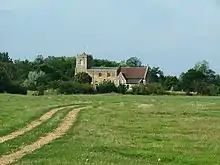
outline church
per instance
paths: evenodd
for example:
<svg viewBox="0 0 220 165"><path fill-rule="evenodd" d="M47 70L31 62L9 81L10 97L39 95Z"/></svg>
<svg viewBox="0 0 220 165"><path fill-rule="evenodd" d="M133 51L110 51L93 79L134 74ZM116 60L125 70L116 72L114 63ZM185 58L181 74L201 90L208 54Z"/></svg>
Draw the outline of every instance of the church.
<svg viewBox="0 0 220 165"><path fill-rule="evenodd" d="M148 67L100 67L92 66L93 57L89 54L83 53L82 54L78 54L76 57L76 63L75 74L79 73L80 72L85 72L89 74L92 78L92 84L97 85L100 83L104 81L109 81L114 82L115 86L116 85L122 84L129 85L130 88L132 85L143 84L147 84Z"/></svg>

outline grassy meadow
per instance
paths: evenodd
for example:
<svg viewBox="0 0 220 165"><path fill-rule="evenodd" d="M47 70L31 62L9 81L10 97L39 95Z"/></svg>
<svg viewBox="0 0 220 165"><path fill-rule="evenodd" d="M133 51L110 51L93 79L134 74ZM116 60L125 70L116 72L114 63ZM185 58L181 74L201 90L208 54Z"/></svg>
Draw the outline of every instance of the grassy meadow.
<svg viewBox="0 0 220 165"><path fill-rule="evenodd" d="M219 164L220 160L219 152L220 150L220 97L214 97L145 96L99 95L48 96L26 96L1 94L0 97L0 137L8 134L23 127L40 116L52 109L64 105L77 105L75 107L90 106L80 112L74 125L64 136L23 157L13 164L20 165L81 165L85 164L96 165L154 165L165 164L172 165L183 164L196 165ZM21 147L32 143L44 135L54 130L64 118L71 108L66 108L55 114L52 118L30 131L13 139L0 144L0 156L12 153L16 151Z"/></svg>

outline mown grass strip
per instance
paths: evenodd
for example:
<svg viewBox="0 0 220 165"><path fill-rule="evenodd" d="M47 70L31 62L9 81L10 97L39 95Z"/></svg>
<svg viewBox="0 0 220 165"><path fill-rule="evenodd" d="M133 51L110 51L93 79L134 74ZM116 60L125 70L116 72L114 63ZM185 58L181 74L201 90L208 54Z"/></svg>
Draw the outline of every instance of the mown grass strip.
<svg viewBox="0 0 220 165"><path fill-rule="evenodd" d="M1 150L0 151L0 155L11 153L15 151L21 147L21 146L28 145L37 140L38 140L38 138L43 136L48 133L49 133L55 129L62 121L62 119L66 116L69 111L73 109L74 108L65 108L65 109L58 111L52 118L47 121L43 123L39 126L28 132L14 139L1 144L0 145Z"/></svg>

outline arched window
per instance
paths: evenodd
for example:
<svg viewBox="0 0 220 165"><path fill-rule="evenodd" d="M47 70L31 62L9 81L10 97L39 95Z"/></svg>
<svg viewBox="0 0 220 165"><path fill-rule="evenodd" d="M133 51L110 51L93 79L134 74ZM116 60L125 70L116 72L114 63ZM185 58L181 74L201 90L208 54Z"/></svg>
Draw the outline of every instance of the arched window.
<svg viewBox="0 0 220 165"><path fill-rule="evenodd" d="M102 75L102 73L99 73L99 77L103 76Z"/></svg>

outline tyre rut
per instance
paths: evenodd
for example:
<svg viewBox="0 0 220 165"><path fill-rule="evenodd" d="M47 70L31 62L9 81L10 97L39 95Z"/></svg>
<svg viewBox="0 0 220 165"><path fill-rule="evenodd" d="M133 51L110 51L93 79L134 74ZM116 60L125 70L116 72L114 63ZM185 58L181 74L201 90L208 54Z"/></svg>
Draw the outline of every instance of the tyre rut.
<svg viewBox="0 0 220 165"><path fill-rule="evenodd" d="M64 106L62 107L58 107L60 108L53 109L43 115L38 119L33 121L24 127L9 134L4 136L0 137L0 144L12 139L13 139L35 128L46 121L53 117L53 116L56 112L65 108L71 107L70 108L74 106Z"/></svg>

